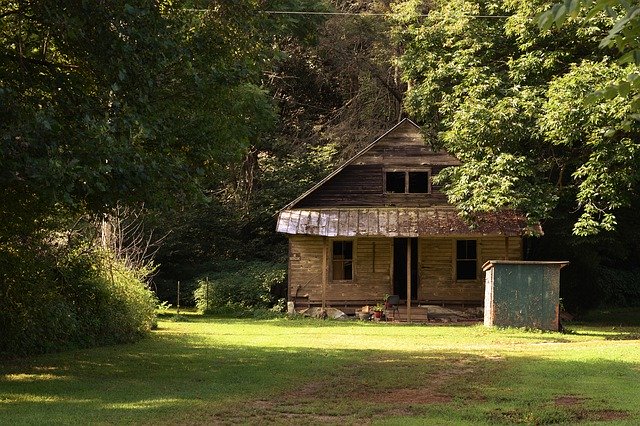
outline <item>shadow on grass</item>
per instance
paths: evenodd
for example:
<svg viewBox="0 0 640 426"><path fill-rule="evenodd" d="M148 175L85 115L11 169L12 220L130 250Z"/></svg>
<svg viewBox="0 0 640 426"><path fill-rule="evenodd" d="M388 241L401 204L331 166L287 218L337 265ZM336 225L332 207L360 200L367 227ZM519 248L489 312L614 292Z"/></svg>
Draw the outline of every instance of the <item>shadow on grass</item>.
<svg viewBox="0 0 640 426"><path fill-rule="evenodd" d="M432 423L541 423L595 421L611 418L632 423L639 420L637 406L638 389L630 384L640 383L640 371L637 364L607 360L583 361L557 361L546 357L487 355L453 351L431 350L409 352L368 349L353 350L255 347L251 346L214 346L207 339L193 335L159 334L138 344L79 351L10 362L0 367L0 424L51 423L280 423L347 423L409 419L428 419Z"/></svg>

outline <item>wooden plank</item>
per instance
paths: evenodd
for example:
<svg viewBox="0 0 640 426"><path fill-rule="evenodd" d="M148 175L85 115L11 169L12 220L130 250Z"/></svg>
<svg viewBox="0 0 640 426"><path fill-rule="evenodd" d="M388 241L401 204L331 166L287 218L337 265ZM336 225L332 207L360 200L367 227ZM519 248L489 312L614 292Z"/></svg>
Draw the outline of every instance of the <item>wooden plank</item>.
<svg viewBox="0 0 640 426"><path fill-rule="evenodd" d="M398 234L401 236L410 236L409 229L410 224L409 220L408 213L407 211L403 209L399 209L398 212Z"/></svg>
<svg viewBox="0 0 640 426"><path fill-rule="evenodd" d="M388 235L388 211L383 209L379 209L381 210L378 210L378 235Z"/></svg>
<svg viewBox="0 0 640 426"><path fill-rule="evenodd" d="M322 306L323 312L326 308L327 284L329 272L328 265L328 242L326 237L323 237L323 243L322 278Z"/></svg>
<svg viewBox="0 0 640 426"><path fill-rule="evenodd" d="M409 224L409 230L410 236L415 237L419 236L418 231L418 215L416 211L414 210L409 210L408 212Z"/></svg>

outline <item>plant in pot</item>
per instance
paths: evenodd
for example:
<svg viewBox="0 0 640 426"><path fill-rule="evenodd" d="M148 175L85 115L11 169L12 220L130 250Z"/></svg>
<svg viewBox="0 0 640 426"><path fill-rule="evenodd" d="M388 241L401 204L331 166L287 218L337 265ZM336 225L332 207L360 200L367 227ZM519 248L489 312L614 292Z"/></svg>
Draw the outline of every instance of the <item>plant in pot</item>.
<svg viewBox="0 0 640 426"><path fill-rule="evenodd" d="M373 310L374 318L379 319L383 318L382 317L382 314L385 308L385 307L382 303L378 303L377 305L373 307Z"/></svg>

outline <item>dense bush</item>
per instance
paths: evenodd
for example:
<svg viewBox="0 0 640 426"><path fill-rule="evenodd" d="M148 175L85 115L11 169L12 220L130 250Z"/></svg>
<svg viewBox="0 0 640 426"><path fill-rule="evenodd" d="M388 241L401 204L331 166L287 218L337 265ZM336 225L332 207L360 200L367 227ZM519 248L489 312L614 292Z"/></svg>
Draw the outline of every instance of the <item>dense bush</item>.
<svg viewBox="0 0 640 426"><path fill-rule="evenodd" d="M614 306L618 307L631 306L640 306L640 270L634 270L628 271L603 267L599 268L598 290L601 296L600 307L609 307Z"/></svg>
<svg viewBox="0 0 640 426"><path fill-rule="evenodd" d="M277 303L279 289L286 285L286 265L259 261L248 262L242 261L237 261L229 264L225 271L212 274L208 279L199 279L199 285L194 295L198 309L203 312L210 313L225 307L236 309L266 309Z"/></svg>
<svg viewBox="0 0 640 426"><path fill-rule="evenodd" d="M73 250L48 247L44 244L39 251L0 250L0 327L2 334L0 341L0 356L11 356L49 352L68 348L135 341L150 330L154 318L155 298L140 280L139 273L128 269L110 255L88 248Z"/></svg>

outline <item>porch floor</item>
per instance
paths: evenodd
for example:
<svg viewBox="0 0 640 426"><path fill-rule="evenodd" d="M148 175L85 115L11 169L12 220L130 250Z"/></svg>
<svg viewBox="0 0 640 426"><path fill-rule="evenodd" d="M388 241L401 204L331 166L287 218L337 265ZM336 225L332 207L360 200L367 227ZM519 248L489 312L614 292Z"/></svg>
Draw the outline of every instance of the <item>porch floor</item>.
<svg viewBox="0 0 640 426"><path fill-rule="evenodd" d="M458 305L445 307L438 305L426 305L412 306L410 320L408 317L406 304L405 306L399 306L398 311L395 315L390 311L385 311L385 317L380 321L397 322L436 323L460 323L479 322L483 321L483 313L482 308L476 307L469 308Z"/></svg>
<svg viewBox="0 0 640 426"><path fill-rule="evenodd" d="M371 316L371 321L394 322L435 323L474 323L483 321L483 308L476 303L474 304L465 303L446 304L442 303L438 304L417 303L411 307L411 318L408 317L407 308L406 304L400 304L397 311L386 310L380 320ZM343 312L348 315L358 319L362 305L357 308L351 306L343 308L335 305L331 307ZM303 309L299 312L305 312L307 309ZM370 308L375 305L367 304ZM313 309L320 309L320 307L316 307Z"/></svg>

